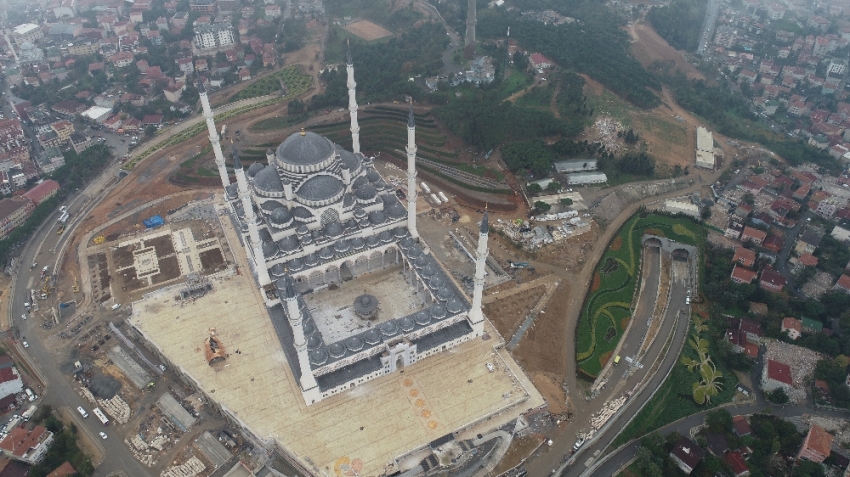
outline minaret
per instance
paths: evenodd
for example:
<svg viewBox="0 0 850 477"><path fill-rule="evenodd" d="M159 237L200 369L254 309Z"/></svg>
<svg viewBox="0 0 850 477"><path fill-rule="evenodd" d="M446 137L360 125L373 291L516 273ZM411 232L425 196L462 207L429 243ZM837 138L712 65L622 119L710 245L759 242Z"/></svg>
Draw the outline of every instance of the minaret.
<svg viewBox="0 0 850 477"><path fill-rule="evenodd" d="M488 212L485 206L485 211L480 225L479 238L475 261L476 265L475 273L472 306L468 316L473 326L473 330L478 334L483 333L483 324L482 301L488 251L487 243L489 231Z"/></svg>
<svg viewBox="0 0 850 477"><path fill-rule="evenodd" d="M268 285L271 281L266 265L261 241L258 233L258 229L255 215L246 177L239 158L238 153L234 147L232 152L233 162L233 166L235 170L238 188L238 192L242 202L245 220L248 225L250 243L253 253L258 280L261 287Z"/></svg>
<svg viewBox="0 0 850 477"><path fill-rule="evenodd" d="M351 121L352 147L352 153L360 153L359 127L357 119L357 115L358 107L355 96L356 94L356 83L354 79L354 69L350 49L350 45L347 50L347 61L346 65L347 73L347 84L349 100L349 108Z"/></svg>
<svg viewBox="0 0 850 477"><path fill-rule="evenodd" d="M305 395L309 394L318 393L318 386L309 364L307 345L302 326L302 316L298 301L298 294L295 289L293 279L287 275L282 279L286 280L285 293L285 304L290 325L293 332L293 336L294 346L297 352L301 374L300 383L302 391Z"/></svg>
<svg viewBox="0 0 850 477"><path fill-rule="evenodd" d="M475 27L477 22L476 17L476 0L468 0L468 8L466 26L465 44L464 51L465 55L469 58L473 57L475 52Z"/></svg>
<svg viewBox="0 0 850 477"><path fill-rule="evenodd" d="M219 140L219 136L214 122L214 118L203 83L198 77L198 90L203 110L203 115L206 121L211 144L214 152L216 164L224 187L230 185L229 177L226 170L225 161Z"/></svg>
<svg viewBox="0 0 850 477"><path fill-rule="evenodd" d="M408 120L408 144L406 148L407 156L407 175L408 193L407 197L408 201L408 228L413 239L418 238L418 233L416 225L416 201L417 197L416 180L417 175L415 166L416 154L417 148L415 144L415 125L414 116L411 103Z"/></svg>

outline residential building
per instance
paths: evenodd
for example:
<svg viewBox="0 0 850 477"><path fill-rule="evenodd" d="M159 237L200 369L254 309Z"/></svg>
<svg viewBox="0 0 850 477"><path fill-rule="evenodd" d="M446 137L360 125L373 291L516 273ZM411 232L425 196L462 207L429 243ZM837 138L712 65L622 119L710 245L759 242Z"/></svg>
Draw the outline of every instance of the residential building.
<svg viewBox="0 0 850 477"><path fill-rule="evenodd" d="M816 424L812 424L797 456L797 460L804 459L817 463L821 463L830 455L833 438L826 430Z"/></svg>
<svg viewBox="0 0 850 477"><path fill-rule="evenodd" d="M24 387L22 379L16 368L13 366L0 368L0 398L4 398L11 395L13 396L18 393L23 392Z"/></svg>
<svg viewBox="0 0 850 477"><path fill-rule="evenodd" d="M733 259L733 263L738 263L746 267L752 268L755 264L756 257L756 253L754 251L747 249L740 245L736 250Z"/></svg>
<svg viewBox="0 0 850 477"><path fill-rule="evenodd" d="M216 0L190 0L190 11L194 11L203 14L214 15L216 12Z"/></svg>
<svg viewBox="0 0 850 477"><path fill-rule="evenodd" d="M801 255L805 253L813 254L819 245L823 234L822 231L814 227L808 226L800 236L795 244L794 249L797 255Z"/></svg>
<svg viewBox="0 0 850 477"><path fill-rule="evenodd" d="M784 276L773 268L771 265L766 265L762 271L760 282L759 284L762 289L773 292L778 292L783 289L787 282Z"/></svg>
<svg viewBox="0 0 850 477"><path fill-rule="evenodd" d="M59 191L60 187L58 183L52 179L48 179L38 184L22 195L22 197L31 201L36 206L40 204L44 201L54 196Z"/></svg>
<svg viewBox="0 0 850 477"><path fill-rule="evenodd" d="M40 461L46 454L53 439L53 434L45 428L37 424L32 430L28 430L24 427L17 427L9 431L8 436L0 442L0 450L9 458L34 465Z"/></svg>
<svg viewBox="0 0 850 477"><path fill-rule="evenodd" d="M767 236L766 232L756 229L751 227L745 226L740 239L742 242L751 241L757 245L761 245L764 241Z"/></svg>
<svg viewBox="0 0 850 477"><path fill-rule="evenodd" d="M733 431L738 437L742 437L751 434L752 432L751 428L745 416L741 415L733 416Z"/></svg>
<svg viewBox="0 0 850 477"><path fill-rule="evenodd" d="M763 367L761 382L762 388L766 393L781 388L787 392L792 388L793 384L790 366L783 363L768 359Z"/></svg>
<svg viewBox="0 0 850 477"><path fill-rule="evenodd" d="M682 472L689 475L705 455L706 452L694 442L686 437L682 437L675 445L670 453L670 457Z"/></svg>
<svg viewBox="0 0 850 477"><path fill-rule="evenodd" d="M845 291L843 292L850 294L850 276L846 275L847 274L842 274L837 281L833 288L837 290Z"/></svg>
<svg viewBox="0 0 850 477"><path fill-rule="evenodd" d="M64 165L65 163L64 157L60 149L56 147L52 147L44 150L40 156L36 158L36 164L42 174L49 174L53 172L58 168Z"/></svg>
<svg viewBox="0 0 850 477"><path fill-rule="evenodd" d="M51 130L56 133L61 143L64 143L70 140L70 136L75 132L74 128L73 123L67 120L62 120L51 123Z"/></svg>
<svg viewBox="0 0 850 477"><path fill-rule="evenodd" d="M179 101L183 91L185 90L185 83L179 81L166 86L163 91L165 97L169 102L175 103Z"/></svg>
<svg viewBox="0 0 850 477"><path fill-rule="evenodd" d="M733 268L730 278L733 282L739 284L750 284L758 277L758 273L743 267L736 264Z"/></svg>
<svg viewBox="0 0 850 477"><path fill-rule="evenodd" d="M12 230L23 223L31 214L34 208L34 204L30 200L19 197L8 198L0 199L0 239L6 238Z"/></svg>
<svg viewBox="0 0 850 477"><path fill-rule="evenodd" d="M763 333L758 323L746 318L728 318L728 327L726 333L726 338L732 345L734 351L738 353L744 353L749 357L754 359L758 357L760 339Z"/></svg>
<svg viewBox="0 0 850 477"><path fill-rule="evenodd" d="M73 148L78 154L92 146L92 142L90 137L83 133L73 133L70 137L70 141Z"/></svg>
<svg viewBox="0 0 850 477"><path fill-rule="evenodd" d="M33 43L39 39L44 37L44 33L38 25L30 23L24 23L26 24L19 25L13 28L11 37L16 47L20 47L24 42Z"/></svg>
<svg viewBox="0 0 850 477"><path fill-rule="evenodd" d="M727 463L731 468L733 477L746 477L750 475L749 469L743 457L738 450L727 453L723 456L723 461Z"/></svg>
<svg viewBox="0 0 850 477"><path fill-rule="evenodd" d="M232 25L228 24L221 23L204 26L195 26L195 45L201 50L221 48L235 44L235 37Z"/></svg>
<svg viewBox="0 0 850 477"><path fill-rule="evenodd" d="M172 16L171 21L172 26L176 29L182 30L186 25L188 21L188 17L189 13L188 11L181 11L177 12Z"/></svg>
<svg viewBox="0 0 850 477"><path fill-rule="evenodd" d="M129 51L121 51L110 57L110 60L116 68L121 68L133 65L134 59L134 54Z"/></svg>
<svg viewBox="0 0 850 477"><path fill-rule="evenodd" d="M183 58L179 58L175 60L177 64L180 71L186 74L190 74L194 72L194 68L193 61L191 57L185 57Z"/></svg>
<svg viewBox="0 0 850 477"><path fill-rule="evenodd" d="M792 317L785 317L781 324L781 332L786 333L790 339L795 340L801 336L802 332L802 324L801 320L796 319Z"/></svg>
<svg viewBox="0 0 850 477"><path fill-rule="evenodd" d="M553 62L543 55L539 53L534 53L529 56L529 61L532 67L537 70L541 70L549 68L553 66Z"/></svg>

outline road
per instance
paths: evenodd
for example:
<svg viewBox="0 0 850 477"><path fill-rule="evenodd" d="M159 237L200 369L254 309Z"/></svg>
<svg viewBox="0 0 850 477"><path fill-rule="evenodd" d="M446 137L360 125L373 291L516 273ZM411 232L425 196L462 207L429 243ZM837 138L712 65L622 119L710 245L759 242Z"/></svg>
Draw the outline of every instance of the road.
<svg viewBox="0 0 850 477"><path fill-rule="evenodd" d="M709 0L703 25L701 32L697 50L697 54L701 55L705 53L707 46L711 40L715 27L717 17L719 10L719 0Z"/></svg>

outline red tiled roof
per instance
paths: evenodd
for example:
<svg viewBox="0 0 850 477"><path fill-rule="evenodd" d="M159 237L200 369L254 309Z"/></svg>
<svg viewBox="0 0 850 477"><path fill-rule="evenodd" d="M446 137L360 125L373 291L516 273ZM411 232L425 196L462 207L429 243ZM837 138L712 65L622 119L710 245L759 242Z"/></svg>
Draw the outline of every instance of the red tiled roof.
<svg viewBox="0 0 850 477"><path fill-rule="evenodd" d="M743 233L745 235L755 240L759 241L763 241L767 236L766 232L750 227L745 227Z"/></svg>
<svg viewBox="0 0 850 477"><path fill-rule="evenodd" d="M762 246L767 249L775 252L779 252L782 248L783 244L782 238L776 235L770 235L763 242Z"/></svg>
<svg viewBox="0 0 850 477"><path fill-rule="evenodd" d="M731 276L734 281L742 283L753 283L751 282L757 278L757 272L752 271L740 266L735 265L732 272Z"/></svg>
<svg viewBox="0 0 850 477"><path fill-rule="evenodd" d="M825 431L823 428L817 425L813 424L806 439L807 443L808 443L807 448L812 450L820 454L827 456L831 453L831 445L833 440L833 436Z"/></svg>
<svg viewBox="0 0 850 477"><path fill-rule="evenodd" d="M16 380L20 378L15 371L13 367L6 368L0 369L0 383L4 383Z"/></svg>
<svg viewBox="0 0 850 477"><path fill-rule="evenodd" d="M759 349L758 345L751 343L746 343L743 348L744 348L744 354L753 359L755 359L758 357Z"/></svg>
<svg viewBox="0 0 850 477"><path fill-rule="evenodd" d="M784 330L795 330L801 333L802 331L802 324L801 320L798 320L792 317L785 317L782 322L781 327Z"/></svg>
<svg viewBox="0 0 850 477"><path fill-rule="evenodd" d="M811 254L805 253L807 254L804 254L799 257L799 261L802 265L807 266L817 266L818 262L818 258L817 258Z"/></svg>
<svg viewBox="0 0 850 477"><path fill-rule="evenodd" d="M850 276L846 275L847 274L842 274L840 278L838 280L836 284L837 286L846 290L850 290Z"/></svg>
<svg viewBox="0 0 850 477"><path fill-rule="evenodd" d="M723 459L726 463L730 465L735 476L742 474L749 471L749 470L742 456L739 451L733 451L735 452L730 452L724 455Z"/></svg>
<svg viewBox="0 0 850 477"><path fill-rule="evenodd" d="M17 427L10 431L9 435L0 442L0 447L18 457L21 457L34 447L39 443L43 434L48 431L43 427L37 425L32 430L28 430L23 427Z"/></svg>
<svg viewBox="0 0 850 477"><path fill-rule="evenodd" d="M790 367L786 364L771 360L767 360L768 378L789 385L789 386L793 384Z"/></svg>
<svg viewBox="0 0 850 477"><path fill-rule="evenodd" d="M59 467L45 477L69 477L77 474L77 472L70 463L66 461Z"/></svg>
<svg viewBox="0 0 850 477"><path fill-rule="evenodd" d="M766 283L774 287L780 288L784 287L786 283L786 279L778 272L774 270L772 266L768 265L762 270L761 281L762 284Z"/></svg>
<svg viewBox="0 0 850 477"><path fill-rule="evenodd" d="M751 266L755 261L756 257L756 253L752 250L747 249L741 246L739 246L736 251L733 258L733 262L737 262L743 265L747 266Z"/></svg>

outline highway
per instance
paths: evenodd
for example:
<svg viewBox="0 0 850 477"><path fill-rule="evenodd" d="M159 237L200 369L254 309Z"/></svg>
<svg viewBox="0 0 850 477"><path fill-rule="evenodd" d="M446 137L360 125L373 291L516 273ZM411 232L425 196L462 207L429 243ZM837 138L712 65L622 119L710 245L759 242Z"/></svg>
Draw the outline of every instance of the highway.
<svg viewBox="0 0 850 477"><path fill-rule="evenodd" d="M702 55L704 54L707 47L712 38L715 28L716 21L719 10L719 0L709 0L707 7L705 19L701 31L697 50L697 54Z"/></svg>

